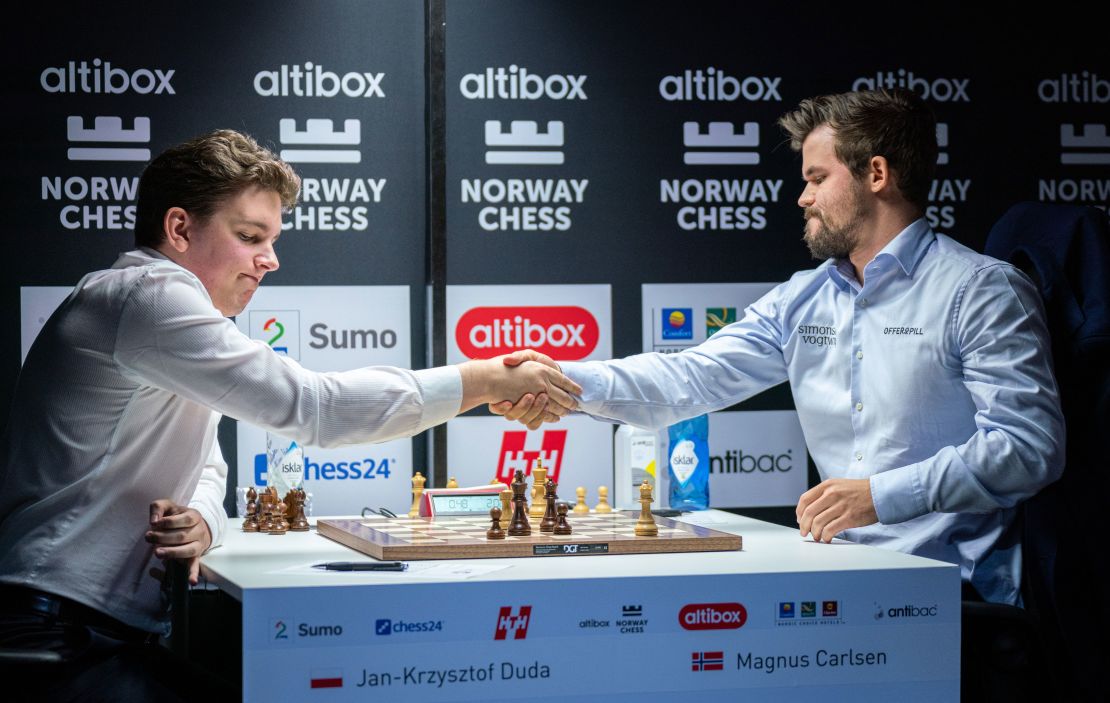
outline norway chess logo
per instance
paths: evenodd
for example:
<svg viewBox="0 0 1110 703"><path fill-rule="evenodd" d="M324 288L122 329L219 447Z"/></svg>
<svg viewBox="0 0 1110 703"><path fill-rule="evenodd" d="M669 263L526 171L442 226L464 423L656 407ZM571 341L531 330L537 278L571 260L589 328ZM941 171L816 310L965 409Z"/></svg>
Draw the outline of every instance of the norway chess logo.
<svg viewBox="0 0 1110 703"><path fill-rule="evenodd" d="M70 144L79 143L86 143L82 146L70 146L67 151L67 159L71 161L148 161L151 156L150 149L144 147L88 146L87 143L98 144L106 143L147 144L151 141L151 122L149 117L139 116L133 118L133 127L129 129L124 128L122 118L118 116L94 116L93 127L87 129L84 117L71 115L67 117L67 140Z"/></svg>
<svg viewBox="0 0 1110 703"><path fill-rule="evenodd" d="M496 476L503 482L511 483L516 470L520 470L526 475L530 475L536 460L540 458L548 469L548 477L557 484L559 480L561 465L563 458L568 430L544 430L539 449L526 449L529 432L525 431L504 431L502 440Z"/></svg>
<svg viewBox="0 0 1110 703"><path fill-rule="evenodd" d="M504 606L500 608L494 637L495 641L509 639L509 634L513 633L511 639L521 640L526 638L531 614L532 606L521 606L516 615L512 615L512 607Z"/></svg>
<svg viewBox="0 0 1110 703"><path fill-rule="evenodd" d="M699 651L697 652L692 652L691 667L691 671L718 671L723 670L723 651L715 651L703 652Z"/></svg>

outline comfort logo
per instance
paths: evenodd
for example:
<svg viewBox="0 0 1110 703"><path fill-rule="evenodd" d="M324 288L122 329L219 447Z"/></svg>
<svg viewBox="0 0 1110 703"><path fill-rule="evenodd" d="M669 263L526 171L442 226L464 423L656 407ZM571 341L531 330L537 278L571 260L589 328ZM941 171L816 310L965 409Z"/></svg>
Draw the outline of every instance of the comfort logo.
<svg viewBox="0 0 1110 703"><path fill-rule="evenodd" d="M662 336L663 340L682 339L689 340L693 338L692 313L692 308L663 308L661 312L662 320Z"/></svg>
<svg viewBox="0 0 1110 703"><path fill-rule="evenodd" d="M534 349L557 360L577 360L585 358L597 347L600 334L597 320L588 310L575 306L535 306L531 307L480 307L471 309L462 315L455 330L456 343L462 354L470 359L483 359L527 348Z"/></svg>
<svg viewBox="0 0 1110 703"><path fill-rule="evenodd" d="M678 617L680 625L685 629L694 630L738 629L746 623L747 616L746 609L741 603L731 603L693 604L687 605L680 610Z"/></svg>

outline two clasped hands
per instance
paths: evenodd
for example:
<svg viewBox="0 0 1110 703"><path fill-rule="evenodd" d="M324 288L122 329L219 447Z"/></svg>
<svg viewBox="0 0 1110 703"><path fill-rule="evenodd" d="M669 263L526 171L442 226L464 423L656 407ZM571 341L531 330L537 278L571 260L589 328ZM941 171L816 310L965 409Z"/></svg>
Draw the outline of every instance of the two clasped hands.
<svg viewBox="0 0 1110 703"><path fill-rule="evenodd" d="M536 429L545 422L556 422L577 407L576 396L583 391L577 384L562 373L557 363L549 357L533 350L523 350L492 359L466 362L460 365L463 382L464 396L460 413L486 402L490 412L525 425L530 429Z"/></svg>

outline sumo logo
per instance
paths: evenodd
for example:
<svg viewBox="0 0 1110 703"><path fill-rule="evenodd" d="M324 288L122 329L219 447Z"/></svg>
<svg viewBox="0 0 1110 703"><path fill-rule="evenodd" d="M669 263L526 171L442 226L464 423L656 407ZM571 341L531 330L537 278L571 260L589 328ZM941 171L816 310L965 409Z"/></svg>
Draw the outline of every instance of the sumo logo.
<svg viewBox="0 0 1110 703"><path fill-rule="evenodd" d="M534 306L530 307L478 307L467 311L460 318L455 331L456 344L463 355L472 359L484 359L522 349L532 348L557 360L578 360L587 357L597 346L600 335L599 326L594 315L584 308L575 306Z"/></svg>
<svg viewBox="0 0 1110 703"><path fill-rule="evenodd" d="M685 629L694 630L738 629L746 623L747 613L745 607L739 603L731 603L715 603L693 604L687 605L680 610L678 617L680 625Z"/></svg>
<svg viewBox="0 0 1110 703"><path fill-rule="evenodd" d="M548 478L558 484L562 460L564 455L568 430L544 430L539 449L526 449L528 431L505 431L502 439L496 475L499 481L511 484L516 470L521 470L525 475L529 475L536 459L542 459L544 464L548 469Z"/></svg>

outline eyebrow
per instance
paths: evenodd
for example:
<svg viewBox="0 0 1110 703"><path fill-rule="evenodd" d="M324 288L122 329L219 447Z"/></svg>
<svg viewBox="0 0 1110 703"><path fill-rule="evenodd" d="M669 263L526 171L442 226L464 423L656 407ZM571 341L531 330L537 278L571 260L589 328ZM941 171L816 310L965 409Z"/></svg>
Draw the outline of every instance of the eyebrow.
<svg viewBox="0 0 1110 703"><path fill-rule="evenodd" d="M824 169L820 167L816 166L811 166L803 171L803 178L808 177L819 171L824 171Z"/></svg>
<svg viewBox="0 0 1110 703"><path fill-rule="evenodd" d="M256 221L245 218L235 218L232 223L237 226L242 225L246 225L254 227L261 230L267 230L267 224L260 221Z"/></svg>

